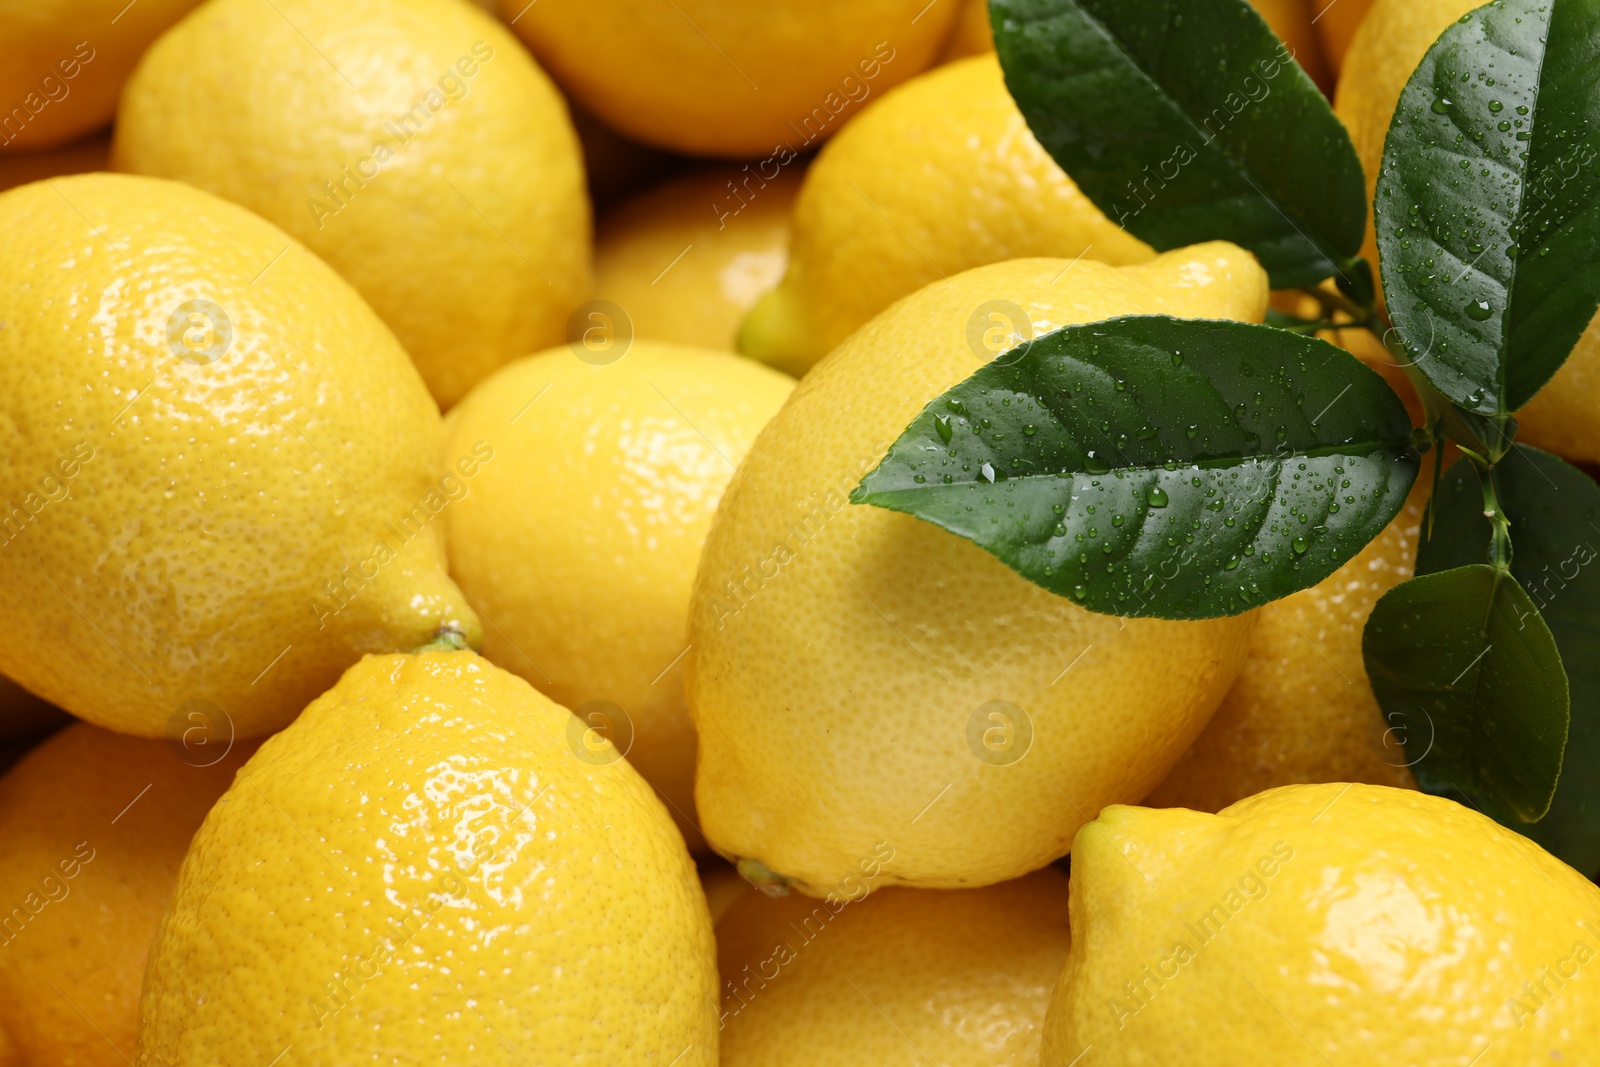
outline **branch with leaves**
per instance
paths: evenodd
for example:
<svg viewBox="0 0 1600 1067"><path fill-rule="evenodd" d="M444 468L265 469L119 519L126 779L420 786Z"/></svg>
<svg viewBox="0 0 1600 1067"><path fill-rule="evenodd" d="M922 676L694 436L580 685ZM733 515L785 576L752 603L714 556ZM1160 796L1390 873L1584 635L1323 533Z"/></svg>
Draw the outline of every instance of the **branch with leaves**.
<svg viewBox="0 0 1600 1067"><path fill-rule="evenodd" d="M1254 252L1277 289L1301 289L1318 307L1313 318L1273 313L1265 326L1142 315L1064 328L1007 352L929 404L855 490L852 501L908 513L975 542L1030 580L1097 613L1193 620L1241 613L1316 584L1353 557L1394 518L1431 450L1433 489L1415 576L1384 595L1368 620L1363 646L1372 688L1388 721L1404 725L1419 786L1475 805L1592 875L1600 871L1600 633L1600 486L1559 458L1515 442L1515 415L1563 364L1600 305L1600 115L1600 0L1496 0L1448 28L1406 85L1386 142L1374 211L1384 303L1360 251L1368 217L1360 160L1327 101L1245 0L990 0L995 40L1009 88L1038 140L1103 212L1159 251L1222 238ZM1397 394L1361 361L1314 335L1332 328L1371 330L1405 369L1425 408L1424 426L1414 428ZM1463 457L1443 471L1446 441Z"/></svg>

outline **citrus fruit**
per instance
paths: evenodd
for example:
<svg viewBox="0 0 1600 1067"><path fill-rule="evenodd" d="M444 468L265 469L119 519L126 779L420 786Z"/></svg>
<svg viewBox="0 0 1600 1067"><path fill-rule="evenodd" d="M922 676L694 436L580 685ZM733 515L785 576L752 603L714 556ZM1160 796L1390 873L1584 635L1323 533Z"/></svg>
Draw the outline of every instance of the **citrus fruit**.
<svg viewBox="0 0 1600 1067"><path fill-rule="evenodd" d="M151 952L143 993L138 1063L142 1066L267 1062L288 1047L297 1062L521 1065L556 1054L563 1063L708 1067L717 1061L715 952L708 915L693 865L663 807L626 761L585 762L568 747L576 721L568 711L468 650L367 657L252 758L197 833Z"/></svg>
<svg viewBox="0 0 1600 1067"><path fill-rule="evenodd" d="M954 0L773 0L757 6L733 0L677 0L669 4L623 0L560 3L499 0L501 13L576 103L636 140L695 155L778 159L814 147L859 113L863 102L923 70L937 58L959 9Z"/></svg>
<svg viewBox="0 0 1600 1067"><path fill-rule="evenodd" d="M740 351L800 375L865 322L899 298L937 280L983 264L1030 256L1079 257L1122 265L1147 260L1152 250L1105 217L1037 143L1006 89L997 59L991 54L947 64L912 81L871 105L824 149L808 171L795 206L790 261L782 283L757 302L740 330Z"/></svg>
<svg viewBox="0 0 1600 1067"><path fill-rule="evenodd" d="M1268 300L1265 275L1251 256L1232 245L1217 243L1176 250L1141 266L1118 268L1090 260L1024 259L977 268L921 289L873 320L813 371L752 446L717 512L696 577L691 611L688 698L701 737L696 792L703 831L719 853L740 859L751 876L789 882L816 896L830 892L882 841L897 851L884 883L967 888L1019 876L1067 852L1073 831L1106 804L1141 798L1160 781L1208 720L1242 662L1255 615L1194 622L1124 619L1089 612L1025 579L973 543L901 513L847 503L847 496L924 406L995 354L982 345L997 300L1016 305L1004 346L1062 326L1131 313L1260 320Z"/></svg>
<svg viewBox="0 0 1600 1067"><path fill-rule="evenodd" d="M451 465L493 453L470 480L461 467L462 494L447 517L452 574L486 621L485 655L542 690L616 743L597 759L620 751L665 798L692 846L703 847L693 816L694 731L682 689L690 592L700 551L719 499L752 441L794 388L788 377L734 354L640 340L599 351L566 346L510 364L479 385L450 417L445 455Z"/></svg>
<svg viewBox="0 0 1600 1067"><path fill-rule="evenodd" d="M1386 135L1404 86L1433 43L1455 21L1481 5L1473 0L1375 0L1351 43L1336 98L1336 110L1348 128L1366 175L1370 203L1375 191ZM1600 324L1599 314L1591 322L1567 360L1540 392L1518 414L1518 440L1575 460L1600 463ZM1370 213L1364 255L1377 263L1375 232Z"/></svg>
<svg viewBox="0 0 1600 1067"><path fill-rule="evenodd" d="M455 0L359 0L330 6L311 0L211 0L153 45L128 85L118 118L113 158L116 169L179 179L246 206L282 228L321 256L365 297L415 360L435 398L446 408L495 367L564 338L568 317L589 288L590 216L578 143L560 95L509 32L488 15Z"/></svg>
<svg viewBox="0 0 1600 1067"><path fill-rule="evenodd" d="M0 5L0 108L0 153L29 152L66 144L110 123L125 81L149 43L196 5L199 0L42 0L5 0Z"/></svg>
<svg viewBox="0 0 1600 1067"><path fill-rule="evenodd" d="M1250 1062L1294 1067L1343 1063L1427 1067L1473 1063L1587 1062L1600 1035L1600 986L1582 980L1600 952L1600 889L1526 839L1462 805L1416 792L1371 784L1292 785L1259 794L1215 814L1114 806L1080 830L1073 852L1071 907L1073 949L1050 1004L1043 1041L1042 1067L1175 1063L1210 1067Z"/></svg>
<svg viewBox="0 0 1600 1067"><path fill-rule="evenodd" d="M595 261L595 294L621 307L639 337L731 351L739 324L757 298L777 284L787 263L790 213L801 179L795 168L780 171L769 181L744 166L702 170L662 183L616 208L602 222L598 232Z"/></svg>
<svg viewBox="0 0 1600 1067"><path fill-rule="evenodd" d="M1016 880L978 889L947 891L888 888L873 893L864 875L858 891L822 901L796 895L773 899L755 892L741 896L718 926L719 968L723 981L723 1067L809 1067L818 1063L880 1067L1034 1067L1046 1006L1069 952L1068 878L1051 867Z"/></svg>
<svg viewBox="0 0 1600 1067"><path fill-rule="evenodd" d="M1269 604L1262 611L1241 670L1210 722L1166 779L1143 802L1154 807L1175 806L1213 812L1268 788L1296 783L1355 782L1415 788L1409 766L1421 749L1407 750L1405 730L1386 719L1369 686L1362 650L1362 634L1373 606L1384 593L1412 576L1430 481L1425 467L1402 510L1373 541L1322 582Z"/></svg>
<svg viewBox="0 0 1600 1067"><path fill-rule="evenodd" d="M0 846L8 860L0 869L0 899L7 910L0 929L0 1022L23 1061L65 1067L124 1067L134 1050L140 989L148 950L192 836L254 746L200 729L184 743L132 738L78 722L44 741L0 780Z"/></svg>
<svg viewBox="0 0 1600 1067"><path fill-rule="evenodd" d="M362 653L417 646L445 624L476 631L477 621L445 574L439 524L438 411L392 334L340 277L286 234L237 206L177 182L97 173L36 183L0 195L0 428L0 610L28 621L0 645L0 671L66 711L120 732L159 737L195 709L228 716L241 738L279 728Z"/></svg>
<svg viewBox="0 0 1600 1067"><path fill-rule="evenodd" d="M1339 77L1345 57L1356 32L1374 0L1304 0L1309 16L1316 31L1323 55L1335 80Z"/></svg>
<svg viewBox="0 0 1600 1067"><path fill-rule="evenodd" d="M96 135L53 150L24 153L0 153L0 191L52 177L103 170L107 169L110 144L109 135Z"/></svg>

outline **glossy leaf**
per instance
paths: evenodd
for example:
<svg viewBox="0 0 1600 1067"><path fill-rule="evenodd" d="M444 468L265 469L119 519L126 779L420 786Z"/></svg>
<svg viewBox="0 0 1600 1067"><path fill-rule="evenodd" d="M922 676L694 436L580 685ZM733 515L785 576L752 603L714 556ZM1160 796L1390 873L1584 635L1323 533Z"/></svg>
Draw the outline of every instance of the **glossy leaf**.
<svg viewBox="0 0 1600 1067"><path fill-rule="evenodd" d="M1420 464L1403 404L1376 373L1326 342L1263 326L1151 316L1122 318L1058 330L994 360L929 404L856 489L851 500L915 515L977 543L1025 577L1096 612L1169 618L1202 618L1236 614L1318 582L1364 547L1398 512Z"/></svg>
<svg viewBox="0 0 1600 1067"><path fill-rule="evenodd" d="M1600 487L1587 475L1554 456L1520 444L1497 467L1498 502L1510 521L1514 549L1512 572L1540 612L1556 643L1568 678L1571 722L1560 779L1548 814L1532 826L1511 820L1510 824L1589 877L1600 873L1600 613ZM1486 560L1492 528L1483 514L1483 497L1475 469L1464 459L1449 470L1434 497L1433 535L1420 546L1416 572L1427 574Z"/></svg>
<svg viewBox="0 0 1600 1067"><path fill-rule="evenodd" d="M1008 87L1039 141L1104 214L1161 251L1212 239L1227 239L1256 253L1277 289L1310 285L1344 272L1346 284L1359 290L1362 278L1350 263L1362 244L1366 213L1365 181L1349 137L1320 92L1246 0L990 0L991 22Z"/></svg>
<svg viewBox="0 0 1600 1067"><path fill-rule="evenodd" d="M1431 792L1460 791L1500 818L1532 823L1548 812L1561 768L1568 727L1568 685L1555 642L1532 600L1510 574L1482 562L1418 577L1392 588L1374 607L1363 634L1363 651L1370 682L1391 727L1403 730L1418 783Z"/></svg>
<svg viewBox="0 0 1600 1067"><path fill-rule="evenodd" d="M1563 363L1600 304L1600 74L1600 0L1497 0L1452 25L1427 54L1402 94L1386 144L1374 207L1386 300L1412 359L1445 396L1482 415L1506 414L1524 405Z"/></svg>

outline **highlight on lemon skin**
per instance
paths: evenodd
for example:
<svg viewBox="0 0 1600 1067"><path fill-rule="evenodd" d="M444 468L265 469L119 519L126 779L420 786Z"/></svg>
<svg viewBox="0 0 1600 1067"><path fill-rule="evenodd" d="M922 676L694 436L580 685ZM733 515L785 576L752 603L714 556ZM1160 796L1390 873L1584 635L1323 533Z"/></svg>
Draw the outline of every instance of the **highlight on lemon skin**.
<svg viewBox="0 0 1600 1067"><path fill-rule="evenodd" d="M424 1049L444 1063L526 1064L524 1050L548 1048L576 1062L713 1067L717 1059L716 970L710 918L695 868L664 806L626 760L583 761L569 748L570 712L468 649L427 650L365 658L254 755L196 834L151 951L143 989L138 1062L146 1067L249 1062L261 1049L292 1047L309 1062L346 1063L390 1056L393 1049Z"/></svg>
<svg viewBox="0 0 1600 1067"><path fill-rule="evenodd" d="M0 470L0 498L15 502L0 540L0 607L31 622L0 647L0 669L27 689L79 717L139 737L165 737L175 709L197 700L224 708L241 739L276 730L362 654L417 646L446 624L479 634L477 617L445 573L439 505L439 414L405 352L358 295L326 265L280 230L234 205L175 181L92 173L1 193L0 319L38 323L38 329L0 331L0 434L9 463ZM119 256L79 254L113 241ZM143 282L134 289L121 280L132 269Z"/></svg>

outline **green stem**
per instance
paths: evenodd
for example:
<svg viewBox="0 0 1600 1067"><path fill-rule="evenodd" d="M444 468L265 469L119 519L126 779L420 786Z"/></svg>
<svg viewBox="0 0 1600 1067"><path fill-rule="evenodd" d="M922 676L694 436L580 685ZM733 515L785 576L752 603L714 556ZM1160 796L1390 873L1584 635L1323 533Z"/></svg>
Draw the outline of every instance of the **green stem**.
<svg viewBox="0 0 1600 1067"><path fill-rule="evenodd" d="M427 652L443 652L469 650L470 645L465 634L453 626L446 625L439 628L435 633L431 641L411 651L413 655Z"/></svg>
<svg viewBox="0 0 1600 1067"><path fill-rule="evenodd" d="M1512 560L1512 548L1510 523L1498 501L1497 471L1493 465L1481 465L1474 459L1483 493L1484 503L1484 514L1491 522L1493 532L1489 554L1489 563L1498 570L1509 573Z"/></svg>
<svg viewBox="0 0 1600 1067"><path fill-rule="evenodd" d="M1338 292L1332 292L1320 288L1306 287L1299 291L1317 300L1325 317L1331 318L1336 311L1350 316L1350 321L1336 324L1332 328L1357 328L1369 326L1376 309L1363 307Z"/></svg>

